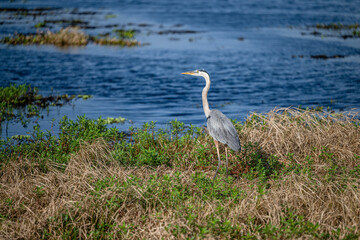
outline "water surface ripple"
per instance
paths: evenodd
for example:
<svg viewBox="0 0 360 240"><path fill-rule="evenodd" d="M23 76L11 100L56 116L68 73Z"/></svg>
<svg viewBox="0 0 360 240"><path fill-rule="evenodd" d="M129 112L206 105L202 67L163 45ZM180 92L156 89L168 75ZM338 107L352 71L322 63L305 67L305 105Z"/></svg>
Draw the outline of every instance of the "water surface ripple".
<svg viewBox="0 0 360 240"><path fill-rule="evenodd" d="M232 118L243 121L250 112L266 112L275 107L302 106L328 106L336 110L348 110L360 107L360 40L335 37L319 37L300 33L312 31L307 27L322 23L340 22L344 24L360 23L360 5L358 1L204 1L114 1L52 1L6 2L1 7L22 7L26 8L45 7L59 7L66 10L76 8L80 11L98 11L95 16L86 16L93 24L102 25L116 23L141 29L136 38L151 45L134 48L107 47L92 45L80 48L61 49L50 46L12 46L0 45L0 86L6 86L11 83L29 83L39 88L41 93L92 94L93 98L87 101L77 100L74 105L61 108L51 108L48 115L44 111L45 119L37 119L43 129L51 129L51 118L60 119L64 114L74 118L85 113L90 118L122 116L132 121L118 127L125 130L131 125L140 126L143 122L157 121L161 126L174 119L200 126L206 122L201 105L201 91L204 85L204 79L180 75L184 70L205 69L210 73L212 81L209 97L210 107L219 109ZM13 24L0 24L0 36L15 32L34 32L34 26L41 18L28 22L19 20ZM3 121L2 126L2 137L27 133L34 122L27 129L23 129L19 123L10 122L7 131ZM174 29L199 31L193 34L155 34L160 31ZM310 58L314 55L344 55L344 58L323 60ZM103 16L109 13L117 15L115 19L107 19ZM94 34L106 31L102 28L87 31ZM135 24L150 24L142 29ZM2 13L0 21L5 21L7 16ZM44 16L49 19L55 16Z"/></svg>

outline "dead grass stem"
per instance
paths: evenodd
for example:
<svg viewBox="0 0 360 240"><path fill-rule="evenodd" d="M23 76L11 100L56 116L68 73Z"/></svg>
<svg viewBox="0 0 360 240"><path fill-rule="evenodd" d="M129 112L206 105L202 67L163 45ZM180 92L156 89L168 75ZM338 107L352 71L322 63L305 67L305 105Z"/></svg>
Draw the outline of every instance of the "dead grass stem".
<svg viewBox="0 0 360 240"><path fill-rule="evenodd" d="M280 157L280 160L286 163L289 159L288 154L293 152L295 160L304 161L307 156L312 156L316 164L322 164L321 156L325 157L324 151L334 153L333 159L337 159L346 165L354 167L358 162L354 161L354 154L360 155L360 130L354 124L359 122L357 113L332 114L323 112L307 111L289 108L283 108L274 110L265 115L253 113L248 119L241 133L244 142L250 141L259 143L263 151Z"/></svg>

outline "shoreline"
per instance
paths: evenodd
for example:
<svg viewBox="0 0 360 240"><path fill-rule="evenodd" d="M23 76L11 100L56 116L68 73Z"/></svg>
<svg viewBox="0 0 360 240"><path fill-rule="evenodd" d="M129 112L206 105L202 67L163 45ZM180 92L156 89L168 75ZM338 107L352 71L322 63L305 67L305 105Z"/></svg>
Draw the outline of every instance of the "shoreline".
<svg viewBox="0 0 360 240"><path fill-rule="evenodd" d="M360 121L355 114L341 115L291 109L280 109L264 114L252 114L245 123L235 123L243 149L240 153L229 152L230 177L226 179L224 166L214 184L211 179L216 168L216 150L212 140L202 128L188 127L176 120L171 122L171 130L155 129L155 123L145 123L142 128L132 130L130 135L126 136L114 129L108 129L104 121L97 121L80 117L76 122L65 118L61 121L62 132L58 138L35 129L30 139L13 139L15 145L1 141L0 194L1 223L0 236L53 239L58 237L119 238L211 238L220 236L226 238L247 237L262 238L295 238L302 237L359 238L359 218L360 204L357 200L360 195L359 179L360 175L360 146L358 142L360 134ZM224 153L221 147L222 158Z"/></svg>

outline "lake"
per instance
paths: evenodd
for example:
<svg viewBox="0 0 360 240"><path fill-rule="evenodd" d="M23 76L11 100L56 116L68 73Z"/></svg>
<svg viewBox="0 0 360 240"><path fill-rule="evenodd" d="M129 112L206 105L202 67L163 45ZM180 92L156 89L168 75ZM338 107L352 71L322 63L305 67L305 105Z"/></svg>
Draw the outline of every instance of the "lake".
<svg viewBox="0 0 360 240"><path fill-rule="evenodd" d="M55 123L65 115L72 119L84 114L91 119L122 116L128 120L123 124L115 124L119 129L125 131L131 126L140 127L144 122L155 121L161 128L174 119L199 126L206 124L201 102L201 92L206 82L202 78L180 75L185 71L204 69L210 73L212 82L208 97L211 109L217 108L231 118L244 121L251 112L265 113L276 107L308 107L327 106L336 111L346 111L360 108L360 37L347 37L354 31L349 29L335 30L318 29L315 25L338 23L345 25L360 23L360 1L354 1L210 1L201 0L197 1L117 1L113 0L99 1L1 1L0 8L50 8L38 16L6 11L0 11L0 38L15 33L36 33L35 24L45 20L80 19L86 23L82 31L92 35L110 32L115 28L136 29L135 38L141 42L142 46L126 48L91 44L84 47L61 48L52 46L10 46L0 43L0 86L7 86L11 83L21 84L26 83L39 88L40 94L91 94L93 98L86 100L77 99L70 105L59 107L50 107L49 111L43 111L44 119L33 119L26 129L18 122L2 122L2 137L31 132L33 125L39 123L43 130L57 131ZM60 29L62 24L49 25L50 30Z"/></svg>

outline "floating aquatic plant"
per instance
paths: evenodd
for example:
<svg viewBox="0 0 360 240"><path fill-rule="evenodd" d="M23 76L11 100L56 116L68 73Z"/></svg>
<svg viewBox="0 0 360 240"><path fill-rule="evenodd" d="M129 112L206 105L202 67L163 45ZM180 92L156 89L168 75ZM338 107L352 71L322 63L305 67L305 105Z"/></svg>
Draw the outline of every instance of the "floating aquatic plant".
<svg viewBox="0 0 360 240"><path fill-rule="evenodd" d="M35 28L41 28L46 26L46 23L44 22L40 22L36 24L35 23Z"/></svg>
<svg viewBox="0 0 360 240"><path fill-rule="evenodd" d="M114 37L105 37L103 38L90 36L81 31L80 32L78 27L68 27L57 32L52 32L49 30L45 32L38 31L36 34L25 34L17 33L12 36L1 38L0 42L12 45L16 45L21 44L26 45L35 44L39 45L50 44L63 47L70 46L83 46L87 45L90 41L96 44L103 45L115 45L131 47L140 45L139 41L127 39L134 35L133 34L132 30L122 32L123 37L118 38Z"/></svg>
<svg viewBox="0 0 360 240"><path fill-rule="evenodd" d="M107 14L106 16L105 14L105 19L117 18L116 17L116 15L114 14Z"/></svg>
<svg viewBox="0 0 360 240"><path fill-rule="evenodd" d="M360 25L358 23L352 24L347 25L339 23L331 23L329 24L317 24L315 27L319 29L337 30L346 29L356 29L360 28Z"/></svg>
<svg viewBox="0 0 360 240"><path fill-rule="evenodd" d="M134 38L135 34L136 31L133 29L126 30L124 29L116 29L112 31L118 36L118 37L122 39L126 38L129 39Z"/></svg>
<svg viewBox="0 0 360 240"><path fill-rule="evenodd" d="M116 45L124 47L124 46L129 47L135 46L139 46L140 44L139 42L135 40L121 39L114 37L107 37L103 38L95 37L90 37L91 41L95 43L95 44L104 45Z"/></svg>
<svg viewBox="0 0 360 240"><path fill-rule="evenodd" d="M35 44L41 45L46 44L50 44L58 46L82 46L88 44L89 38L86 34L82 32L77 28L72 27L68 27L60 30L54 33L49 30L45 32L40 32L40 31L35 34L22 34L18 33L11 37L4 37L0 42L13 45L22 44L26 45Z"/></svg>
<svg viewBox="0 0 360 240"><path fill-rule="evenodd" d="M93 97L91 96L93 95L77 95L78 98L82 98L82 99L86 100Z"/></svg>
<svg viewBox="0 0 360 240"><path fill-rule="evenodd" d="M317 24L314 26L311 27L320 30L318 31L314 31L310 32L310 35L325 37L340 37L344 39L351 38L356 38L360 37L360 25L357 23L351 24L345 25L347 24L335 23L332 23L328 24ZM306 32L301 34L306 35Z"/></svg>
<svg viewBox="0 0 360 240"><path fill-rule="evenodd" d="M30 86L29 84L17 85L14 84L7 87L0 87L0 122L6 120L18 119L22 121L25 126L27 122L26 118L36 116L40 117L40 110L46 108L50 106L62 106L72 100L76 97L81 98L85 100L91 97L91 95L70 95L66 94L58 95L43 96L38 93L38 88Z"/></svg>

